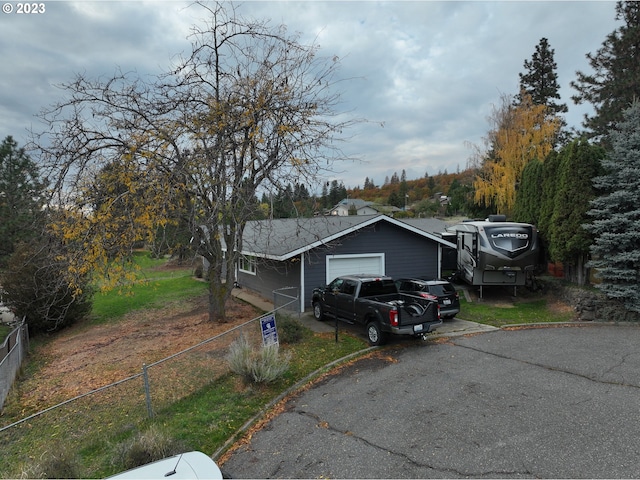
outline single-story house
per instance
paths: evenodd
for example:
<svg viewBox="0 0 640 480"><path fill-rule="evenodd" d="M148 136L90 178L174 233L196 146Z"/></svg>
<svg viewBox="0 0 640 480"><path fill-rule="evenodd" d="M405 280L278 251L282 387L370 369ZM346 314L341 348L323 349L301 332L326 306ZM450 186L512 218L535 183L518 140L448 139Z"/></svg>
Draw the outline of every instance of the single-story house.
<svg viewBox="0 0 640 480"><path fill-rule="evenodd" d="M293 287L300 293L300 312L310 308L312 292L315 287L327 284L337 276L345 274L366 273L403 277L437 278L441 276L443 250L457 247L437 234L444 231L446 224L438 219L398 219L378 214L379 215L323 216L311 218L277 219L248 222L243 235L243 257L237 268L236 277L239 286L253 290L271 299L275 290Z"/></svg>
<svg viewBox="0 0 640 480"><path fill-rule="evenodd" d="M362 200L360 199L346 198L342 200L328 212L329 215L340 216L347 216L355 212L356 215L394 214L392 213L403 211L397 207L388 205L379 205L373 202Z"/></svg>

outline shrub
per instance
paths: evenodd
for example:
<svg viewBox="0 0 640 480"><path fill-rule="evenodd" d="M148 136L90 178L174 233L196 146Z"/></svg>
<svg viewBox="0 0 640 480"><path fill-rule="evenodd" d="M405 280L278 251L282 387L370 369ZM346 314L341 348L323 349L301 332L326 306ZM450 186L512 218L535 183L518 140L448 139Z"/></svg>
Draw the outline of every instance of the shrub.
<svg viewBox="0 0 640 480"><path fill-rule="evenodd" d="M181 444L156 427L152 426L143 432L140 432L131 439L119 445L119 454L117 457L117 467L123 470L127 470L175 455L183 451Z"/></svg>
<svg viewBox="0 0 640 480"><path fill-rule="evenodd" d="M71 284L68 278L69 265L61 253L61 247L57 241L50 237L43 236L38 242L18 245L9 262L7 269L0 279L6 294L4 298L5 303L12 308L18 318L25 317L31 334L57 331L87 317L91 311L93 291L89 284L89 274L78 275L75 280L75 286Z"/></svg>
<svg viewBox="0 0 640 480"><path fill-rule="evenodd" d="M303 325L297 320L288 316L279 316L277 320L278 337L280 342L288 344L294 344L299 342L303 339L305 331Z"/></svg>
<svg viewBox="0 0 640 480"><path fill-rule="evenodd" d="M79 471L79 463L77 457L68 450L64 448L54 452L46 452L42 454L38 463L32 463L24 467L23 465L21 478L36 478L49 479L72 478L80 478Z"/></svg>
<svg viewBox="0 0 640 480"><path fill-rule="evenodd" d="M240 335L238 339L231 344L227 358L231 371L239 375L248 383L271 383L279 379L289 369L290 354L285 355L281 355L277 344L263 346L257 351L253 350L244 335Z"/></svg>

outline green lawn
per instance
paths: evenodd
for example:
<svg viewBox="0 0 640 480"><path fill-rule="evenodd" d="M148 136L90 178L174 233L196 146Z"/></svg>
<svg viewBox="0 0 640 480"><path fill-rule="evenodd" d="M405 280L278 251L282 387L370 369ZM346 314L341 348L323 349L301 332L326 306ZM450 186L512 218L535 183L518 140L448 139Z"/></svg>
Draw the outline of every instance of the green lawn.
<svg viewBox="0 0 640 480"><path fill-rule="evenodd" d="M179 301L204 294L207 289L207 284L193 277L192 270L189 266L168 269L163 267L168 263L166 259L151 258L148 252L135 252L134 257L137 270L135 283L105 292L98 292L94 295L91 319L93 323L98 324L119 318L131 311L143 309L154 309L161 308L169 302Z"/></svg>
<svg viewBox="0 0 640 480"><path fill-rule="evenodd" d="M133 310L161 308L169 302L184 300L204 294L207 289L207 284L192 277L190 271L175 272L171 275L155 276L151 279L141 280L140 282L122 289L113 290L106 293L96 293L93 300L92 322L101 323L114 320Z"/></svg>
<svg viewBox="0 0 640 480"><path fill-rule="evenodd" d="M11 328L5 325L0 325L0 345L2 344L11 331Z"/></svg>
<svg viewBox="0 0 640 480"><path fill-rule="evenodd" d="M519 299L502 302L476 301L468 302L464 295L460 295L461 311L458 318L484 324L500 327L508 325L555 322L567 322L573 319L574 313L567 309L555 309L553 304L546 297L527 299Z"/></svg>

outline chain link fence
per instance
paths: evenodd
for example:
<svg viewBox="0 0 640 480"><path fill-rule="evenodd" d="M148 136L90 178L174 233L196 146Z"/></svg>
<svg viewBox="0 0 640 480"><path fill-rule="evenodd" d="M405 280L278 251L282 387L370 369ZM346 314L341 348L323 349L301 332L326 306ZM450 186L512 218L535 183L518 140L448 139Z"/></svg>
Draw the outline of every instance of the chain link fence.
<svg viewBox="0 0 640 480"><path fill-rule="evenodd" d="M299 300L295 298L282 303L271 312L246 322L189 348L158 361L141 366L141 372L32 414L10 424L3 423L0 416L0 456L3 460L0 464L0 479L15 473L16 465L23 470L23 476L29 478L28 464L47 453L46 448L59 448L58 440L70 451L113 448L112 439L134 429L149 418L153 418L157 412L168 411L174 405L230 371L226 360L230 345L242 334L253 348L258 348L263 344L260 319L286 310ZM31 452L27 458L20 459L26 445L30 445ZM12 471L3 471L9 467ZM11 462L3 461L10 458Z"/></svg>
<svg viewBox="0 0 640 480"><path fill-rule="evenodd" d="M0 411L1 411L10 389L17 374L28 351L29 338L27 326L23 319L21 323L10 332L0 347Z"/></svg>
<svg viewBox="0 0 640 480"><path fill-rule="evenodd" d="M299 298L299 291L298 287L283 287L273 291L273 301L275 310L290 314L296 314L299 319L301 310Z"/></svg>

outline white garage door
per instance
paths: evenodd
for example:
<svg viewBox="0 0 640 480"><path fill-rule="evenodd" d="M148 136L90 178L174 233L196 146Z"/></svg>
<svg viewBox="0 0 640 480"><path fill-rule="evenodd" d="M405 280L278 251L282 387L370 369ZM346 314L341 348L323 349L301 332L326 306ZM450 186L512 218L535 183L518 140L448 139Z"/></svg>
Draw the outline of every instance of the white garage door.
<svg viewBox="0 0 640 480"><path fill-rule="evenodd" d="M384 253L378 254L344 255L327 256L326 259L327 284L337 277L342 275L359 274L363 273L368 274L374 274L385 275L385 264Z"/></svg>

